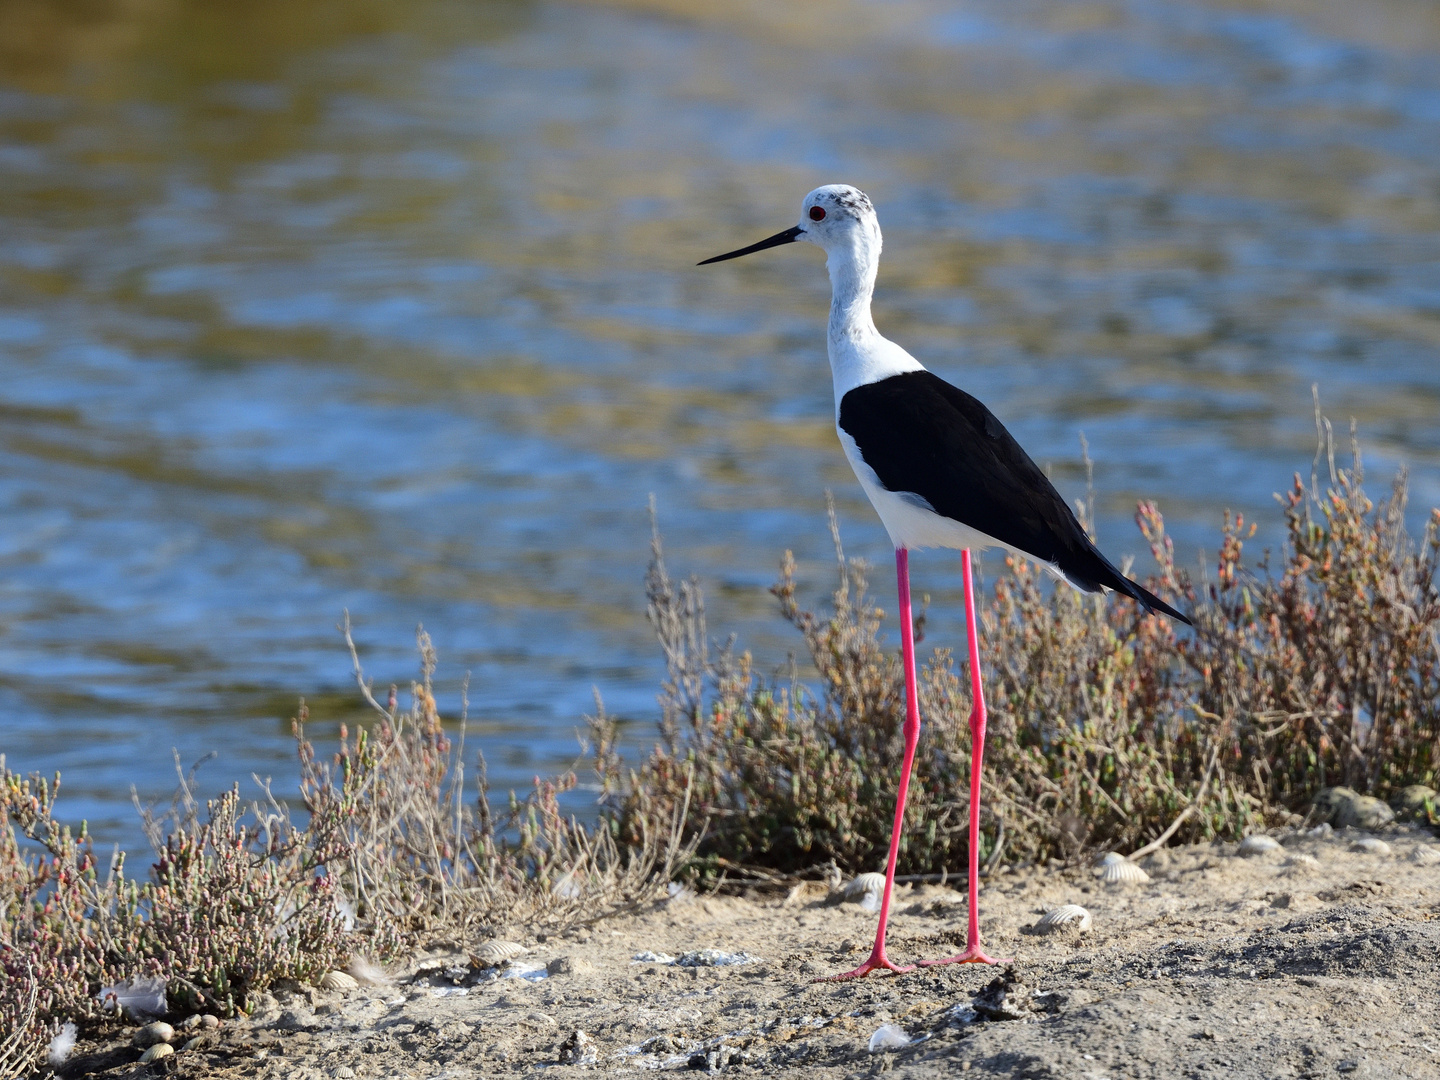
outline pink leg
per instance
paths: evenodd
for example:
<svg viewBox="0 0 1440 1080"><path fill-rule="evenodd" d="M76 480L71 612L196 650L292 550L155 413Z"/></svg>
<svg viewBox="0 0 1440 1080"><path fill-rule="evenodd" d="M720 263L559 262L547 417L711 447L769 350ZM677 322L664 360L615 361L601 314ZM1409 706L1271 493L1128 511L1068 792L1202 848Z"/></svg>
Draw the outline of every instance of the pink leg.
<svg viewBox="0 0 1440 1080"><path fill-rule="evenodd" d="M885 883L876 938L870 958L854 970L816 981L836 981L861 977L880 969L901 973L915 970L914 966L902 967L891 962L886 955L885 942L895 872L909 781L920 727L914 654L913 625L908 570L908 551L902 547L896 550L897 580L902 643L902 652L906 686L906 717L903 729L905 747L894 822L888 857Z"/></svg>
<svg viewBox="0 0 1440 1080"><path fill-rule="evenodd" d="M972 734L972 761L970 794L968 895L969 899L967 945L962 953L945 959L919 962L922 967L956 963L1007 963L1011 961L992 958L981 950L978 917L979 837L979 807L986 715L981 678L970 550L962 551L962 559L973 704L970 721Z"/></svg>

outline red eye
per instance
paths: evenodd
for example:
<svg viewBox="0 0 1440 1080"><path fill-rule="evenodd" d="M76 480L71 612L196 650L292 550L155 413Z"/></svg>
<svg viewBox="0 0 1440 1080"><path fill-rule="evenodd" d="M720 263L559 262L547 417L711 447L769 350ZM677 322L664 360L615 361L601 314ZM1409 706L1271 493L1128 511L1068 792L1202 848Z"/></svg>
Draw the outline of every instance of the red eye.
<svg viewBox="0 0 1440 1080"><path fill-rule="evenodd" d="M809 211L809 216L812 221L822 221L826 216L826 212L821 206L812 206Z"/></svg>

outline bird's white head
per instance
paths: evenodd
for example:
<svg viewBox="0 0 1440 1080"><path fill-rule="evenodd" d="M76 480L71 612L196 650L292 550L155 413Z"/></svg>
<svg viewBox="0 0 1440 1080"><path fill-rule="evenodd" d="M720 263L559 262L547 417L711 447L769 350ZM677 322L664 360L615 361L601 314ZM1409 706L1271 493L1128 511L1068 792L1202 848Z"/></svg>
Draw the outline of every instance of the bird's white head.
<svg viewBox="0 0 1440 1080"><path fill-rule="evenodd" d="M820 187L808 193L802 204L799 240L815 244L823 249L833 261L837 257L854 261L861 265L878 262L881 245L881 234L876 213L870 199L863 191L849 185L833 184Z"/></svg>
<svg viewBox="0 0 1440 1080"><path fill-rule="evenodd" d="M799 224L747 247L705 260L700 265L732 259L788 243L803 242L815 244L826 252L831 274L873 280L881 249L881 234L873 204L865 193L850 185L832 184L817 188L806 195L802 204Z"/></svg>

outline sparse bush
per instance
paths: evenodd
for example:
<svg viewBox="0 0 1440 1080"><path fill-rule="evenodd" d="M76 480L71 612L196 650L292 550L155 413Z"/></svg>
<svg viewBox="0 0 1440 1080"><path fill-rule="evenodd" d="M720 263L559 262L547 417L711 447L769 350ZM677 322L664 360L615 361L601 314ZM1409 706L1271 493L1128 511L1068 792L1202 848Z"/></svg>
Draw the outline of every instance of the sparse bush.
<svg viewBox="0 0 1440 1080"><path fill-rule="evenodd" d="M1242 565L1245 523L1226 516L1216 580L1199 586L1177 567L1159 510L1142 502L1136 520L1160 566L1149 588L1194 610L1195 630L1185 633L1123 598L1044 588L1033 565L1009 558L981 622L989 717L983 860L1067 858L1096 845L1130 851L1159 839L1235 838L1303 811L1319 786L1339 782L1384 798L1410 783L1434 783L1440 734L1440 602L1436 582L1440 511L1434 512L1419 546L1405 534L1405 476L1378 508L1364 495L1358 450L1351 470L1336 470L1323 497L1297 479L1282 501L1288 535L1276 577L1267 556L1251 569ZM667 660L658 745L631 771L613 757L599 761L611 828L624 841L681 812L700 847L693 874L809 872L831 865L857 872L883 865L902 753L903 688L898 655L879 641L883 613L867 596L863 565L845 559L835 532L838 580L827 619L800 608L788 552L775 590L782 614L798 631L821 681L813 693L792 674L766 679L748 654L709 645L700 585L669 578L657 533L647 583L650 617ZM902 873L965 872L971 695L948 650L936 650L920 676L922 727L899 862ZM603 744L607 720L594 721Z"/></svg>
<svg viewBox="0 0 1440 1080"><path fill-rule="evenodd" d="M104 1012L96 993L125 980L161 977L173 1013L207 1010L227 1015L246 1008L255 994L283 980L310 982L359 953L383 958L426 933L511 923L553 927L596 918L652 895L684 853L647 840L620 851L606 832L593 833L560 812L558 794L574 784L573 775L542 782L523 800L512 794L505 812L493 812L482 775L475 800L467 802L461 752L444 732L433 695L434 653L421 634L422 673L407 711L376 702L355 658L356 679L378 718L371 728L342 734L338 754L323 762L304 733L304 704L295 723L304 824L269 794L247 807L236 787L200 807L183 775L174 805L162 816L144 812L144 827L158 857L144 880L127 880L119 853L103 877L85 829L76 836L53 816L60 780L22 779L0 763L0 1032L0 1076L35 1068L59 1020L98 1020Z"/></svg>

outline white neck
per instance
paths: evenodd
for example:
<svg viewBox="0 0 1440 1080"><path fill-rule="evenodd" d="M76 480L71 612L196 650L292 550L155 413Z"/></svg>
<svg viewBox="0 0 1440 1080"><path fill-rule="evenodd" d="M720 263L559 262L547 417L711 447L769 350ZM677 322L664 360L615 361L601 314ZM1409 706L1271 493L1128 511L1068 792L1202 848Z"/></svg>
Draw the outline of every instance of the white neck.
<svg viewBox="0 0 1440 1080"><path fill-rule="evenodd" d="M872 232L856 230L844 239L850 242L827 249L827 266L832 284L832 300L829 317L827 345L834 383L837 411L841 397L851 389L908 371L923 370L922 365L901 348L880 335L873 322L871 303L877 272L881 243L878 226Z"/></svg>

